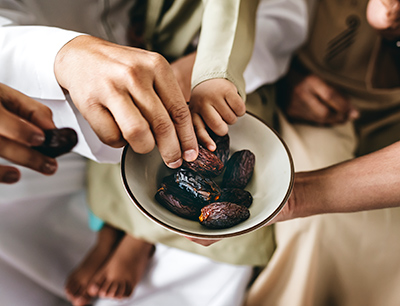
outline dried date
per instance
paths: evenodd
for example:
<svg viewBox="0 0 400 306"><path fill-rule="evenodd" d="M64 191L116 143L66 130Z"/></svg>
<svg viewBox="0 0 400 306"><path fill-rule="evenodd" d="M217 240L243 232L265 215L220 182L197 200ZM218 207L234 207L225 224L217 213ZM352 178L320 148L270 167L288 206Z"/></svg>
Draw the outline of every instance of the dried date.
<svg viewBox="0 0 400 306"><path fill-rule="evenodd" d="M250 207L253 201L253 197L252 197L251 193L243 189L237 188L223 188L221 194L220 199L219 197L218 201L223 202L229 202L244 206L248 208Z"/></svg>
<svg viewBox="0 0 400 306"><path fill-rule="evenodd" d="M199 174L188 169L181 168L174 174L174 178L179 187L187 191L193 196L198 199L203 201L210 202L216 201L219 198L221 191L220 187L211 179L203 176Z"/></svg>
<svg viewBox="0 0 400 306"><path fill-rule="evenodd" d="M193 192L188 192L185 188L181 188L175 179L175 175L173 174L164 178L161 184L161 187L167 189L169 193L173 194L174 195L180 199L183 203L187 203L189 205L197 206L201 208L209 203L207 199L206 201L203 197L194 196Z"/></svg>
<svg viewBox="0 0 400 306"><path fill-rule="evenodd" d="M198 156L196 160L192 162L187 162L185 161L183 166L204 176L209 177L215 177L221 174L223 170L224 166L223 162L221 161L219 157L212 152L200 145L199 146L199 152Z"/></svg>
<svg viewBox="0 0 400 306"><path fill-rule="evenodd" d="M71 151L73 147L77 144L78 140L77 134L74 129L68 128L63 128L59 129L52 129L44 131L45 136L45 140L43 144L39 146L33 147L34 149L47 156L54 158Z"/></svg>
<svg viewBox="0 0 400 306"><path fill-rule="evenodd" d="M228 161L226 165L226 168L223 176L222 185L223 188L237 188L244 189L247 185L253 175L255 162L255 155L249 150L242 150L234 153Z"/></svg>
<svg viewBox="0 0 400 306"><path fill-rule="evenodd" d="M170 192L170 190L165 185L160 188L157 192L155 196L156 199L159 203L170 211L181 217L192 220L197 220L199 215L201 211L201 206L196 205L193 201L189 200L174 193Z"/></svg>
<svg viewBox="0 0 400 306"><path fill-rule="evenodd" d="M209 228L216 229L228 228L240 223L244 221L249 218L250 214L249 210L244 206L239 205L234 203L224 202L216 202L210 204L206 206L201 209L201 214L199 218L200 223L204 226Z"/></svg>

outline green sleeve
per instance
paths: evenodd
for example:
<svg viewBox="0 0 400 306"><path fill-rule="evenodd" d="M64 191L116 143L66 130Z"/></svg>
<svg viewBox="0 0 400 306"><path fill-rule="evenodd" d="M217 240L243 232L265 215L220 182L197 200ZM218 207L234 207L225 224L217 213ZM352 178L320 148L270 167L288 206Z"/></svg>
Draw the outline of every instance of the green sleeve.
<svg viewBox="0 0 400 306"><path fill-rule="evenodd" d="M246 98L243 74L252 54L254 42L256 13L259 0L203 0L204 6L202 25L196 59L193 71L192 80L192 88L204 81L215 78L225 78L235 84L242 99Z"/></svg>

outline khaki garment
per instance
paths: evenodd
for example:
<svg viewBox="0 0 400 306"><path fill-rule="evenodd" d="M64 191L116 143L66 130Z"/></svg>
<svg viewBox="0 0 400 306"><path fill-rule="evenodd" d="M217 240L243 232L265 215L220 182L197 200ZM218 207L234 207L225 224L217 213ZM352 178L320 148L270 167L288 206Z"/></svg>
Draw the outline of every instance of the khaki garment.
<svg viewBox="0 0 400 306"><path fill-rule="evenodd" d="M260 0L224 0L220 1L210 0L175 0L171 1L147 0L148 4L144 34L146 39L147 49L157 51L171 60L176 59L193 50L192 43L200 33L196 59L193 69L192 80L192 88L209 79L224 78L235 84L242 98L246 99L244 78L243 74L252 54L254 43L256 11ZM164 5L170 1L170 7L166 10Z"/></svg>
<svg viewBox="0 0 400 306"><path fill-rule="evenodd" d="M378 305L393 306L400 305L400 293L397 288L400 281L400 270L398 266L400 250L400 208L393 208L355 213L322 215L283 222L275 226L277 248L270 262L252 286L248 295L246 306L329 306L374 306ZM361 109L362 118L353 125L349 123L331 128L323 128L289 123L280 115L281 133L293 155L296 171L317 169L378 149L398 140L400 135L399 88L385 81L385 73L394 75L390 80L396 79L393 63L383 67L384 62L392 60L386 56L388 51L380 39L366 23L365 16L366 1L328 0L319 2L315 24L309 40L299 57L306 66L348 94L354 104Z"/></svg>
<svg viewBox="0 0 400 306"><path fill-rule="evenodd" d="M359 141L356 155L366 154L386 146L400 139L400 77L400 48L391 47L383 41L376 31L369 26L365 16L368 0L347 1L343 0L321 0L317 9L314 22L309 40L299 54L300 61L309 69L323 79L337 87L342 92L350 98L352 104L361 111L361 118L354 123Z"/></svg>
<svg viewBox="0 0 400 306"><path fill-rule="evenodd" d="M225 239L208 247L204 247L192 242L185 238L169 231L158 225L146 217L136 208L124 189L122 184L119 165L108 165L100 164L93 162L89 162L88 183L89 204L94 214L106 222L134 236L153 243L158 242L173 247L205 256L217 261L240 265L265 266L275 249L273 227L264 227L251 233L236 237ZM271 125L275 105L273 87L265 86L249 96L247 101L249 109Z"/></svg>

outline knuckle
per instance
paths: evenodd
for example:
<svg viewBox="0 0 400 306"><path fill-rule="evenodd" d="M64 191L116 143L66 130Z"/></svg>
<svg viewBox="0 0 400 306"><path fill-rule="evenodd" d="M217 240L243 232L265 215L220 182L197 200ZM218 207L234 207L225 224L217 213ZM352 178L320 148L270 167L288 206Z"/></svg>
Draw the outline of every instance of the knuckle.
<svg viewBox="0 0 400 306"><path fill-rule="evenodd" d="M46 116L52 116L52 114L53 114L51 109L45 105L44 105L40 103L38 103L37 105L37 109L38 108L40 113L44 114Z"/></svg>
<svg viewBox="0 0 400 306"><path fill-rule="evenodd" d="M11 140L4 136L1 136L0 134L0 157L2 157L6 159L15 158L21 152L17 152L15 148L15 146Z"/></svg>
<svg viewBox="0 0 400 306"><path fill-rule="evenodd" d="M246 112L246 108L244 104L242 102L239 107L239 110L237 112L238 116L243 116Z"/></svg>
<svg viewBox="0 0 400 306"><path fill-rule="evenodd" d="M179 105L175 104L170 110L170 115L173 121L178 124L184 124L190 121L190 114L189 110L186 105Z"/></svg>
<svg viewBox="0 0 400 306"><path fill-rule="evenodd" d="M124 145L125 143L125 142L124 138L120 135L108 134L110 135L105 135L100 138L102 142L114 148L118 148Z"/></svg>
<svg viewBox="0 0 400 306"><path fill-rule="evenodd" d="M103 109L103 106L100 105L97 97L91 96L87 96L89 97L83 97L84 105L83 103L84 108L88 111L86 112L89 113L93 111L96 111L100 109ZM82 114L85 116L86 113ZM85 119L87 119L86 117Z"/></svg>
<svg viewBox="0 0 400 306"><path fill-rule="evenodd" d="M47 117L48 116L50 118L54 117L53 116L53 113L51 109L47 107L45 107L45 109L43 111Z"/></svg>
<svg viewBox="0 0 400 306"><path fill-rule="evenodd" d="M46 164L46 158L38 152L34 152L33 154L28 154L24 155L24 160L23 165L28 167L32 169L36 169L40 170L44 168Z"/></svg>
<svg viewBox="0 0 400 306"><path fill-rule="evenodd" d="M137 65L133 66L129 65L119 65L115 70L117 83L118 82L120 83L124 82L129 79L135 79L142 74L143 70L143 69L142 65Z"/></svg>
<svg viewBox="0 0 400 306"><path fill-rule="evenodd" d="M160 54L155 52L150 52L149 54L150 62L153 66L154 68L165 67L167 63L165 58Z"/></svg>
<svg viewBox="0 0 400 306"><path fill-rule="evenodd" d="M334 98L335 94L333 90L329 88L324 88L321 93L322 97L326 100L332 100Z"/></svg>
<svg viewBox="0 0 400 306"><path fill-rule="evenodd" d="M155 143L153 142L148 142L146 143L142 143L139 145L133 145L132 148L135 152L141 154L145 154L150 152L154 149L155 145Z"/></svg>
<svg viewBox="0 0 400 306"><path fill-rule="evenodd" d="M233 114L228 114L228 115L224 117L226 123L231 125L235 123L237 121L237 117Z"/></svg>
<svg viewBox="0 0 400 306"><path fill-rule="evenodd" d="M228 126L223 122L215 122L217 123L213 124L214 128L212 129L217 135L222 136L226 135L228 132Z"/></svg>
<svg viewBox="0 0 400 306"><path fill-rule="evenodd" d="M169 121L164 119L159 118L158 120L154 120L152 126L154 132L157 136L161 137L166 135L172 131L174 129L173 126L172 122Z"/></svg>
<svg viewBox="0 0 400 306"><path fill-rule="evenodd" d="M135 139L139 138L140 139L144 137L148 132L148 126L143 124L130 124L130 125L125 126L122 132L125 139Z"/></svg>

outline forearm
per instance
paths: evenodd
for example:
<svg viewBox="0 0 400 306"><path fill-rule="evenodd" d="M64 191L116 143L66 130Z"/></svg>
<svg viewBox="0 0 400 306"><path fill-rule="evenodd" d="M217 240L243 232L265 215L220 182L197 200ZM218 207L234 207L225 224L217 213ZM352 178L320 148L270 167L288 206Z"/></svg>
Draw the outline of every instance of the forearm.
<svg viewBox="0 0 400 306"><path fill-rule="evenodd" d="M255 17L259 0L204 0L205 7L200 38L200 42L197 51L196 61L194 66L192 80L192 88L206 80L214 78L224 78L229 80L235 84L241 97L245 100L245 86L243 73L251 56L254 42L255 24Z"/></svg>
<svg viewBox="0 0 400 306"><path fill-rule="evenodd" d="M324 169L311 172L305 172L296 174L293 203L295 207L294 217L301 217L324 213L349 212L400 206L400 141L390 146L374 153Z"/></svg>

